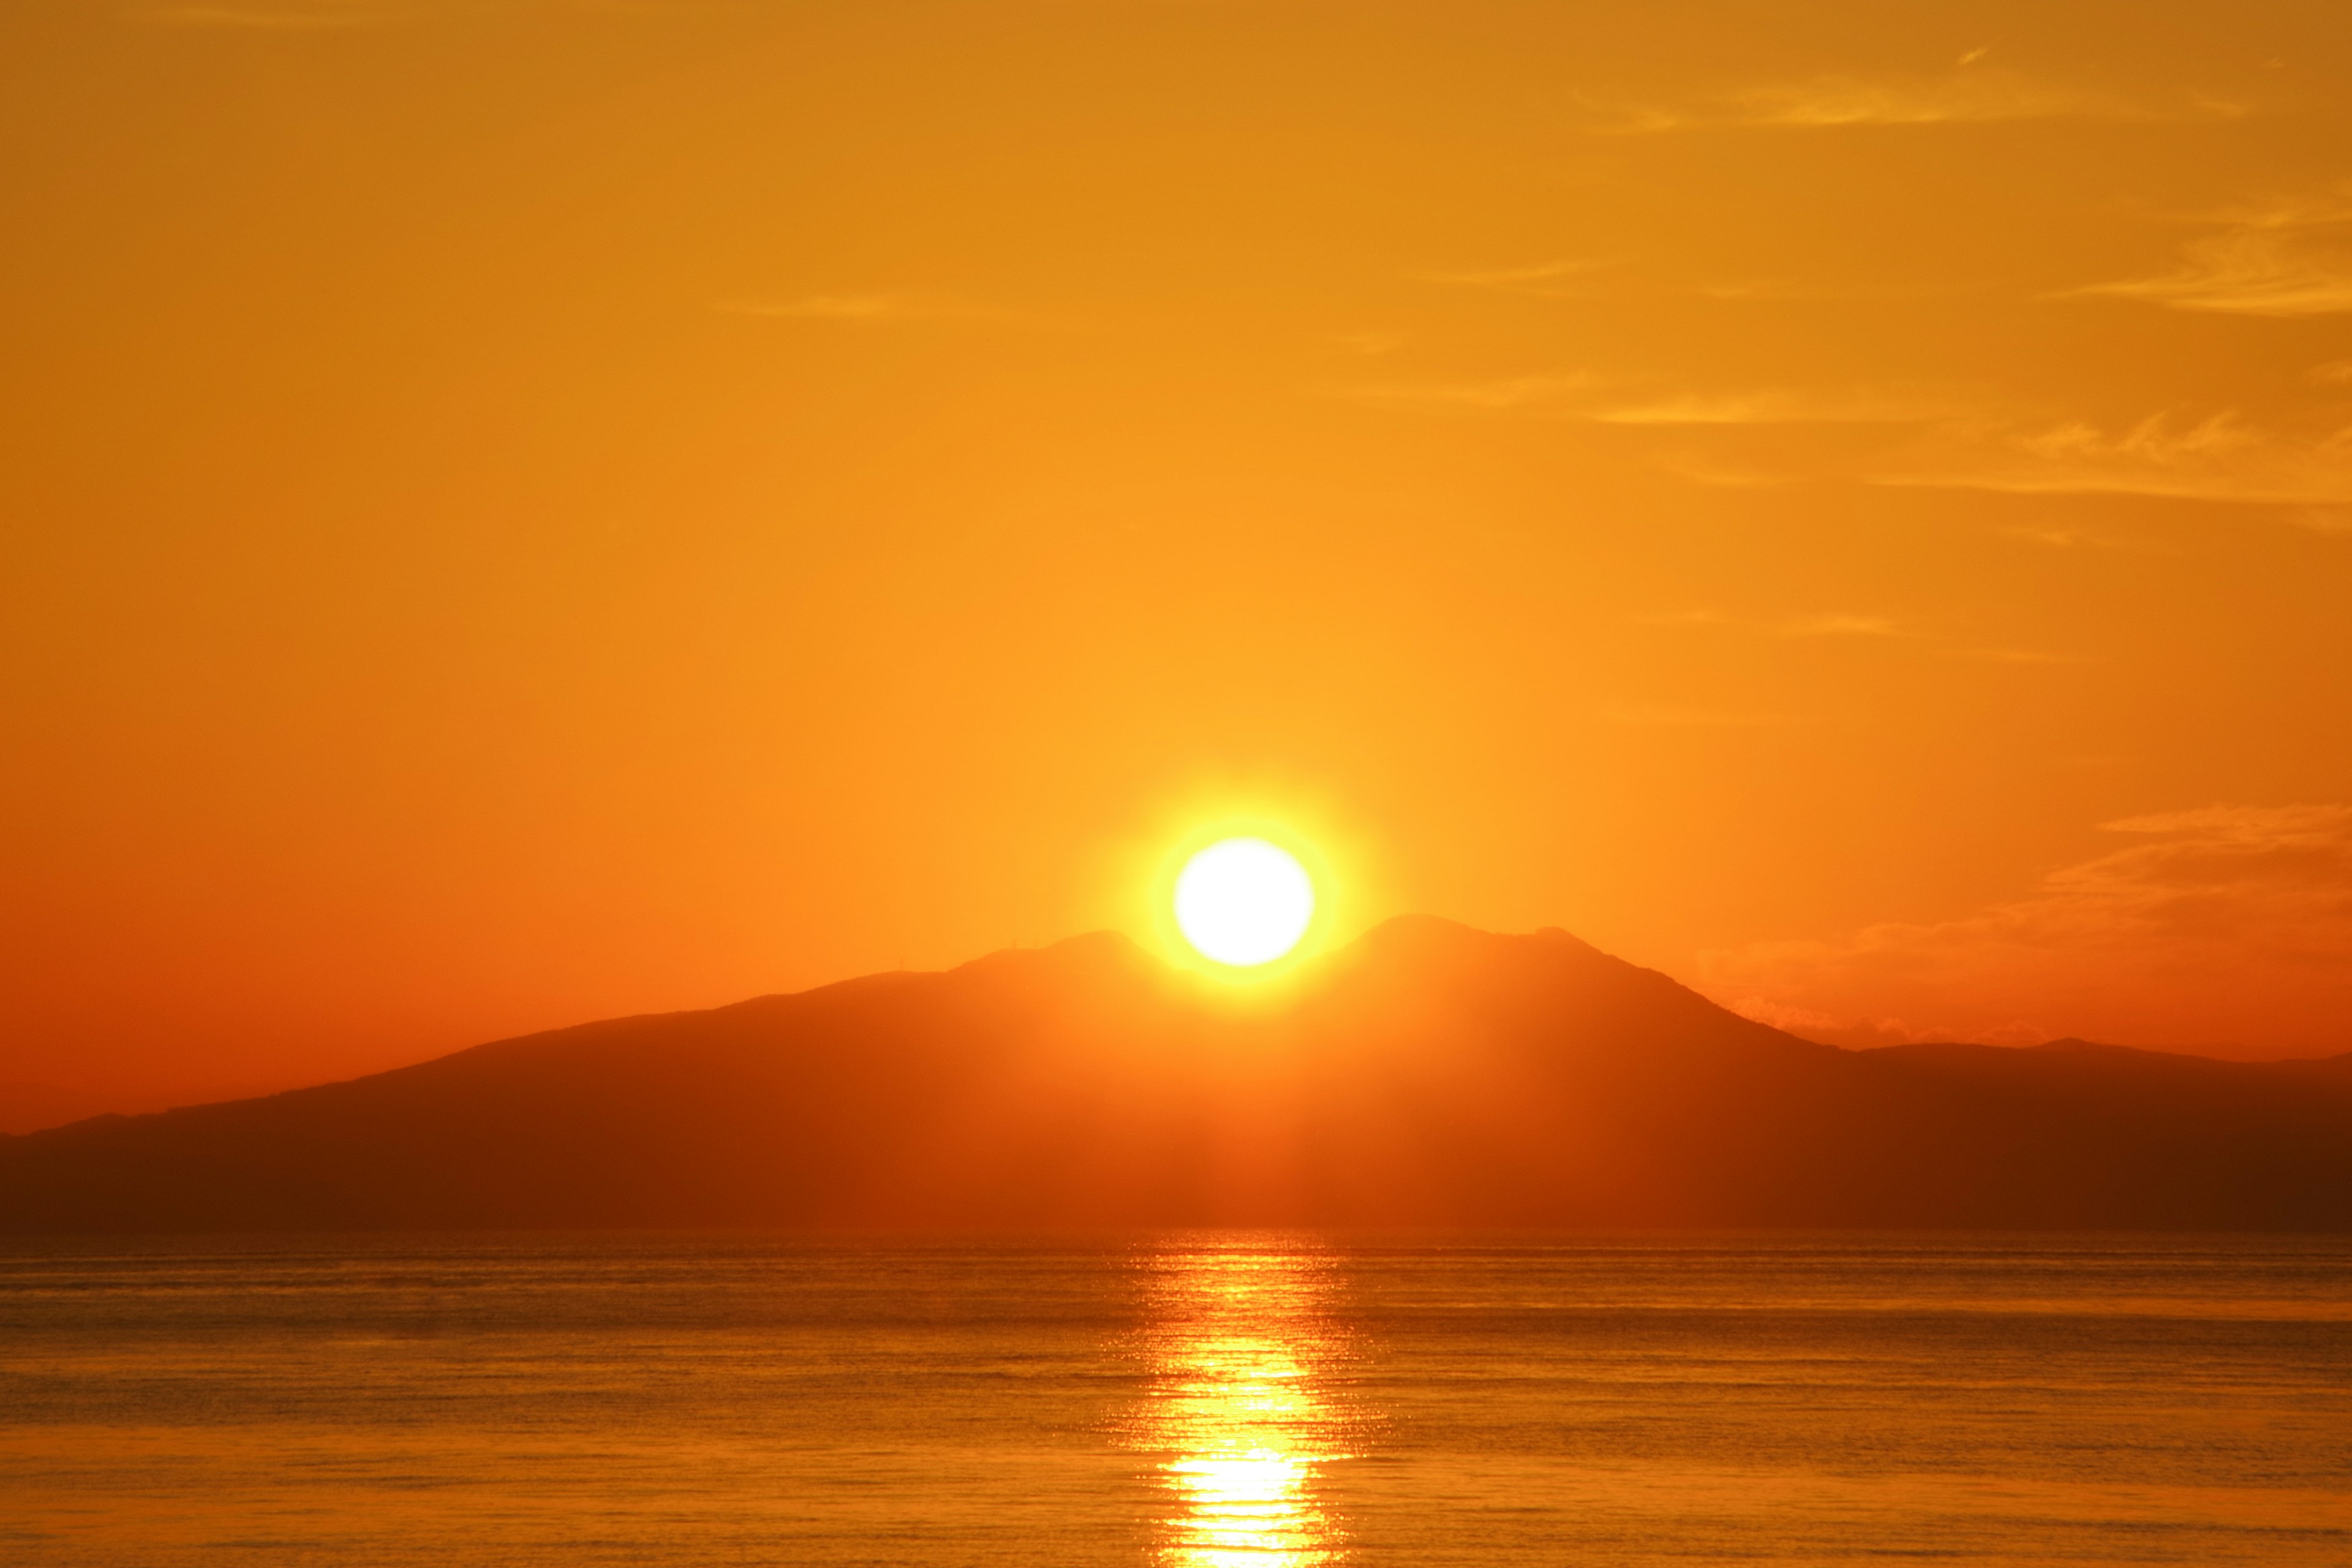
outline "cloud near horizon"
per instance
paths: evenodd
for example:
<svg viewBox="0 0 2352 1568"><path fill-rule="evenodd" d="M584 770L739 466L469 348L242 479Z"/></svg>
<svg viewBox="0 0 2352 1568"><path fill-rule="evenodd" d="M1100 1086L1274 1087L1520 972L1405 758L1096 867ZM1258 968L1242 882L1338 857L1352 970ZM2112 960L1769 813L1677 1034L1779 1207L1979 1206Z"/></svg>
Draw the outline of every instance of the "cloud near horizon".
<svg viewBox="0 0 2352 1568"><path fill-rule="evenodd" d="M1874 458L1851 457L1821 468L1718 468L1688 452L1662 461L1696 484L1755 488L1812 479L1838 479L1886 487L1966 489L2027 495L2119 495L2255 506L2280 510L2293 522L2326 534L2352 531L2352 424L2292 431L2256 425L2231 408L2196 417L2165 410L2115 430L2082 419L2029 425L1961 389L1874 386L1841 389L1776 387L1728 392L1664 391L1630 385L1588 371L1441 383L1394 383L1348 387L1344 395L1368 403L1538 416L1587 424L1697 430L1762 426L1916 427ZM2311 374L2325 384L2337 374L2332 362Z"/></svg>
<svg viewBox="0 0 2352 1568"><path fill-rule="evenodd" d="M1822 424L1883 425L1920 424L1957 418L1969 410L1970 403L1958 393L1872 387L1821 391L1790 387L1769 387L1720 393L1644 389L1581 370L1452 383L1391 384L1349 388L1349 395L1371 402L1501 411L1522 411L1592 423L1635 426L1715 426Z"/></svg>
<svg viewBox="0 0 2352 1568"><path fill-rule="evenodd" d="M2164 274L2084 286L2065 292L2074 296L2104 296L2139 300L2179 310L2285 318L2352 312L2352 185L2319 196L2281 200L2212 216L2222 230L2189 244L2179 267Z"/></svg>
<svg viewBox="0 0 2352 1568"><path fill-rule="evenodd" d="M1603 423L1634 425L1732 426L1796 424L1921 424L1954 416L1967 406L1960 399L1873 388L1824 393L1786 388L1767 388L1727 395L1678 394L1654 399L1634 399L1597 408L1587 416Z"/></svg>
<svg viewBox="0 0 2352 1568"><path fill-rule="evenodd" d="M2025 494L2116 494L2284 507L2327 508L2352 504L2352 425L2308 437L2278 432L2250 424L2231 410L2191 422L2159 413L2116 434L2078 420L2034 430L1992 426L1954 426L1867 478L1881 485L1984 489ZM2326 514L2304 517L2310 526L2334 531Z"/></svg>
<svg viewBox="0 0 2352 1568"><path fill-rule="evenodd" d="M1597 129L1611 134L1636 135L1712 129L1769 128L1807 129L1980 123L2056 119L2122 121L2233 119L2250 112L2244 105L2191 93L2172 105L2140 101L2103 90L2054 82L2003 68L1977 66L1985 51L1974 51L1952 70L1939 75L1826 75L1740 89L1709 101L1683 106L1597 107L1608 117Z"/></svg>
<svg viewBox="0 0 2352 1568"><path fill-rule="evenodd" d="M1421 281L1449 286L1498 289L1546 298L1580 297L1590 290L1569 286L1575 281L1623 266L1622 258L1559 258L1528 264L1420 274Z"/></svg>
<svg viewBox="0 0 2352 1568"><path fill-rule="evenodd" d="M1831 1043L1852 1045L1950 1038L2009 1045L2071 1036L2139 1046L2223 1049L2250 1056L2352 1051L2352 806L2330 804L2269 807L2219 805L2111 821L2104 830L2139 839L2129 847L2050 873L2033 893L1953 921L1874 925L1842 940L1773 942L1702 955L1702 987L1745 1015Z"/></svg>

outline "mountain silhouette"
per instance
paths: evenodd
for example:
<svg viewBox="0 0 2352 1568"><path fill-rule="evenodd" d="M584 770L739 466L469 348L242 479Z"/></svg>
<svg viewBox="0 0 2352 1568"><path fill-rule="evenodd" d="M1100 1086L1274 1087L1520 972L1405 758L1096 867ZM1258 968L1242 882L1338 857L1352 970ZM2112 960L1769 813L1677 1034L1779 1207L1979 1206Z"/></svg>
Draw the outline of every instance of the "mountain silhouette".
<svg viewBox="0 0 2352 1568"><path fill-rule="evenodd" d="M699 1012L616 1019L493 1043L394 1072L258 1099L89 1121L0 1141L0 1231L663 1226L1034 1227L1218 1225L2352 1229L2352 1055L2316 1062L2231 1063L2067 1040L2032 1049L1927 1044L1853 1052L1800 1040L1554 931L1505 937L1419 916L1389 922L1275 986L1223 988L1163 964L1110 932L991 956L942 973L887 973Z"/></svg>

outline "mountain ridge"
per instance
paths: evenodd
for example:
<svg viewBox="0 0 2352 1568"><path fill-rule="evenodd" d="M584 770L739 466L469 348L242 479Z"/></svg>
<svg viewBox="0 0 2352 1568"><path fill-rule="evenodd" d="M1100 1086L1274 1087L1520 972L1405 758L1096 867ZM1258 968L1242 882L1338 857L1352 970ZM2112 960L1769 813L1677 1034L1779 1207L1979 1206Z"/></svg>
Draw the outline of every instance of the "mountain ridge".
<svg viewBox="0 0 2352 1568"><path fill-rule="evenodd" d="M2112 1047L2033 1050L1961 1045L1845 1050L1774 1030L1557 930L1504 937L1430 917L1405 917L1265 984L1227 987L1163 964L1116 932L988 954L944 972L887 972L708 1009L606 1019L498 1040L388 1072L249 1100L89 1121L0 1141L0 1232L689 1226L1033 1227L1223 1224L2352 1229L2352 1074L2305 1063L2236 1064Z"/></svg>

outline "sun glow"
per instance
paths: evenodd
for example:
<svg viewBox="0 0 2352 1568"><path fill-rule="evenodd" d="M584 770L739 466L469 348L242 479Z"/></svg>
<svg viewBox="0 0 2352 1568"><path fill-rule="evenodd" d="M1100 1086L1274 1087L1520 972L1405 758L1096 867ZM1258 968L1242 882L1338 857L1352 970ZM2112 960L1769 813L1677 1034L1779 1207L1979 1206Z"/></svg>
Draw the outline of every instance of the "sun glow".
<svg viewBox="0 0 2352 1568"><path fill-rule="evenodd" d="M1195 950L1213 962L1236 968L1267 964L1291 952L1305 934L1315 914L1316 896L1312 879L1296 857L1263 837L1233 837L1211 845L1193 855L1177 877L1173 891L1174 914L1179 930Z"/></svg>

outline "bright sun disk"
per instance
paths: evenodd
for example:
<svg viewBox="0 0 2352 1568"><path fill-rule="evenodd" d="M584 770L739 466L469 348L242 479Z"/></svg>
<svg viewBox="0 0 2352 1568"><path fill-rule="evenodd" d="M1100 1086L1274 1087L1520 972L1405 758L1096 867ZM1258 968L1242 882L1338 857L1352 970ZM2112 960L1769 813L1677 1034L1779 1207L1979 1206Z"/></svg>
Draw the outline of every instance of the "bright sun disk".
<svg viewBox="0 0 2352 1568"><path fill-rule="evenodd" d="M1286 955L1302 939L1314 914L1315 894L1311 879L1297 858L1263 838L1236 837L1213 844L1192 855L1178 876L1174 889L1174 917L1184 937L1200 953L1217 963L1238 967L1262 965Z"/></svg>

